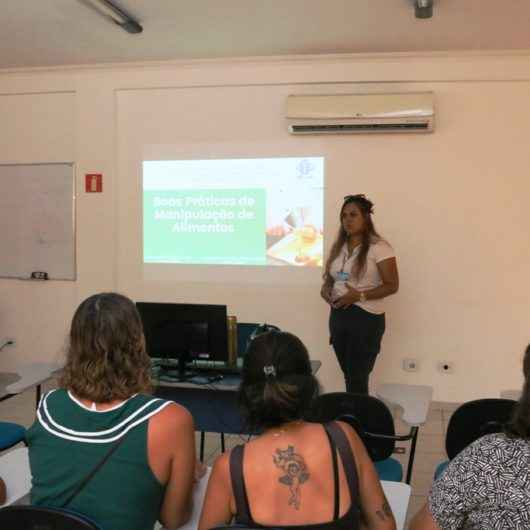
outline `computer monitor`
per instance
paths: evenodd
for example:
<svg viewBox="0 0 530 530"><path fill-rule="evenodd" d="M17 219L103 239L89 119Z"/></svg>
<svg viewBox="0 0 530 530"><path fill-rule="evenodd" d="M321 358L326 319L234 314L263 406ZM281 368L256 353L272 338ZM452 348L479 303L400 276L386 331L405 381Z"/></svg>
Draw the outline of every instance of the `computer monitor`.
<svg viewBox="0 0 530 530"><path fill-rule="evenodd" d="M137 302L136 305L142 320L146 342L146 350L150 357L161 359L163 365L175 367L175 360L178 361L179 369L182 373L185 365L194 360L209 361L228 364L227 309L225 305L169 303Z"/></svg>

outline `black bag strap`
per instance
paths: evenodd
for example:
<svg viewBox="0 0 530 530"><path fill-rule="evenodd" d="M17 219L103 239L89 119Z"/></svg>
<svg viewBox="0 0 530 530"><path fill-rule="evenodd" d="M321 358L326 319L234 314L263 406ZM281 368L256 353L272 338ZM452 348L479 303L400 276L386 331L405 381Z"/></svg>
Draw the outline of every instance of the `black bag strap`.
<svg viewBox="0 0 530 530"><path fill-rule="evenodd" d="M237 522L249 525L252 522L249 508L248 499L244 482L242 465L243 467L244 445L238 445L231 450L229 463L231 480L236 507L237 516L236 517Z"/></svg>
<svg viewBox="0 0 530 530"><path fill-rule="evenodd" d="M337 448L334 440L328 428L327 424L323 424L329 442L332 458L333 473L334 483L334 508L333 521L335 521L339 518L340 500L340 489L339 476L337 456Z"/></svg>
<svg viewBox="0 0 530 530"><path fill-rule="evenodd" d="M341 427L335 422L330 422L323 425L335 443L341 457L350 493L352 505L356 505L359 501L359 488L357 471L354 456L348 440Z"/></svg>
<svg viewBox="0 0 530 530"><path fill-rule="evenodd" d="M87 484L108 460L111 456L118 448L123 442L127 435L129 431L128 431L118 439L118 440L114 442L110 448L105 454L103 458L99 461L85 478L81 480L67 499L60 507L63 508L67 507L73 500L83 489Z"/></svg>

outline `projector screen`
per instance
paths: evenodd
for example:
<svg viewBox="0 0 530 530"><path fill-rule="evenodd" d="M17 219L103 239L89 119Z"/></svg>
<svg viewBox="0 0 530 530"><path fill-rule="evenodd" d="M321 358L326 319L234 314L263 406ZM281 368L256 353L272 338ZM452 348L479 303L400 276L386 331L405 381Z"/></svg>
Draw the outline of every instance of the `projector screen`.
<svg viewBox="0 0 530 530"><path fill-rule="evenodd" d="M243 267L293 267L318 268L322 266L323 242L324 157L277 157L271 158L168 160L149 160L143 162L143 264L220 265Z"/></svg>

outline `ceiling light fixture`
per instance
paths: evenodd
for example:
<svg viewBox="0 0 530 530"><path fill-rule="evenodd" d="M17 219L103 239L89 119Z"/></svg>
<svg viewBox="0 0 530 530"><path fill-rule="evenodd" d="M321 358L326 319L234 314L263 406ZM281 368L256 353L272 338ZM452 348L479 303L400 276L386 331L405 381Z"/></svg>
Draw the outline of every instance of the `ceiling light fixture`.
<svg viewBox="0 0 530 530"><path fill-rule="evenodd" d="M415 0L415 17L421 19L425 19L433 17L433 0Z"/></svg>
<svg viewBox="0 0 530 530"><path fill-rule="evenodd" d="M110 19L116 24L129 33L135 34L143 32L143 27L129 14L109 0L79 0L83 3L88 5L101 14Z"/></svg>

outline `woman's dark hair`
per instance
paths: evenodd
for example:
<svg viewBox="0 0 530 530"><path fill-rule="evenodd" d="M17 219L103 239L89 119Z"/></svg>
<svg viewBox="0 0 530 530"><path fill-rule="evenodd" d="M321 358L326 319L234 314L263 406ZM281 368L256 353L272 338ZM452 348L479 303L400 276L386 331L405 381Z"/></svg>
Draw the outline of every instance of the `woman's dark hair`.
<svg viewBox="0 0 530 530"><path fill-rule="evenodd" d="M511 437L516 437L526 439L530 439L530 343L526 349L523 362L523 374L525 379L521 396L516 406L511 420L506 429L507 434Z"/></svg>
<svg viewBox="0 0 530 530"><path fill-rule="evenodd" d="M239 401L248 424L251 429L259 430L280 425L287 422L304 418L319 390L319 385L312 373L307 349L298 337L288 332L270 331L258 336L251 342L244 358L242 380L239 391Z"/></svg>
<svg viewBox="0 0 530 530"><path fill-rule="evenodd" d="M72 319L66 363L59 385L70 390L78 397L100 403L104 403L118 399L125 399L136 393L151 391L150 375L150 360L146 352L142 324L135 305L128 297L115 293L101 293L88 298L80 304Z"/></svg>
<svg viewBox="0 0 530 530"><path fill-rule="evenodd" d="M358 208L364 220L364 224L365 228L362 237L360 249L355 262L355 271L353 271L357 279L363 274L366 266L367 255L370 245L374 239L380 239L380 235L376 231L372 218L373 208L374 204L362 194L356 195L349 195L344 198L344 202L341 208L339 216L340 227L336 238L331 248L326 264L323 276L325 281L330 280L330 266L340 253L348 238L347 232L343 229L342 218L344 209L346 205L354 203Z"/></svg>

